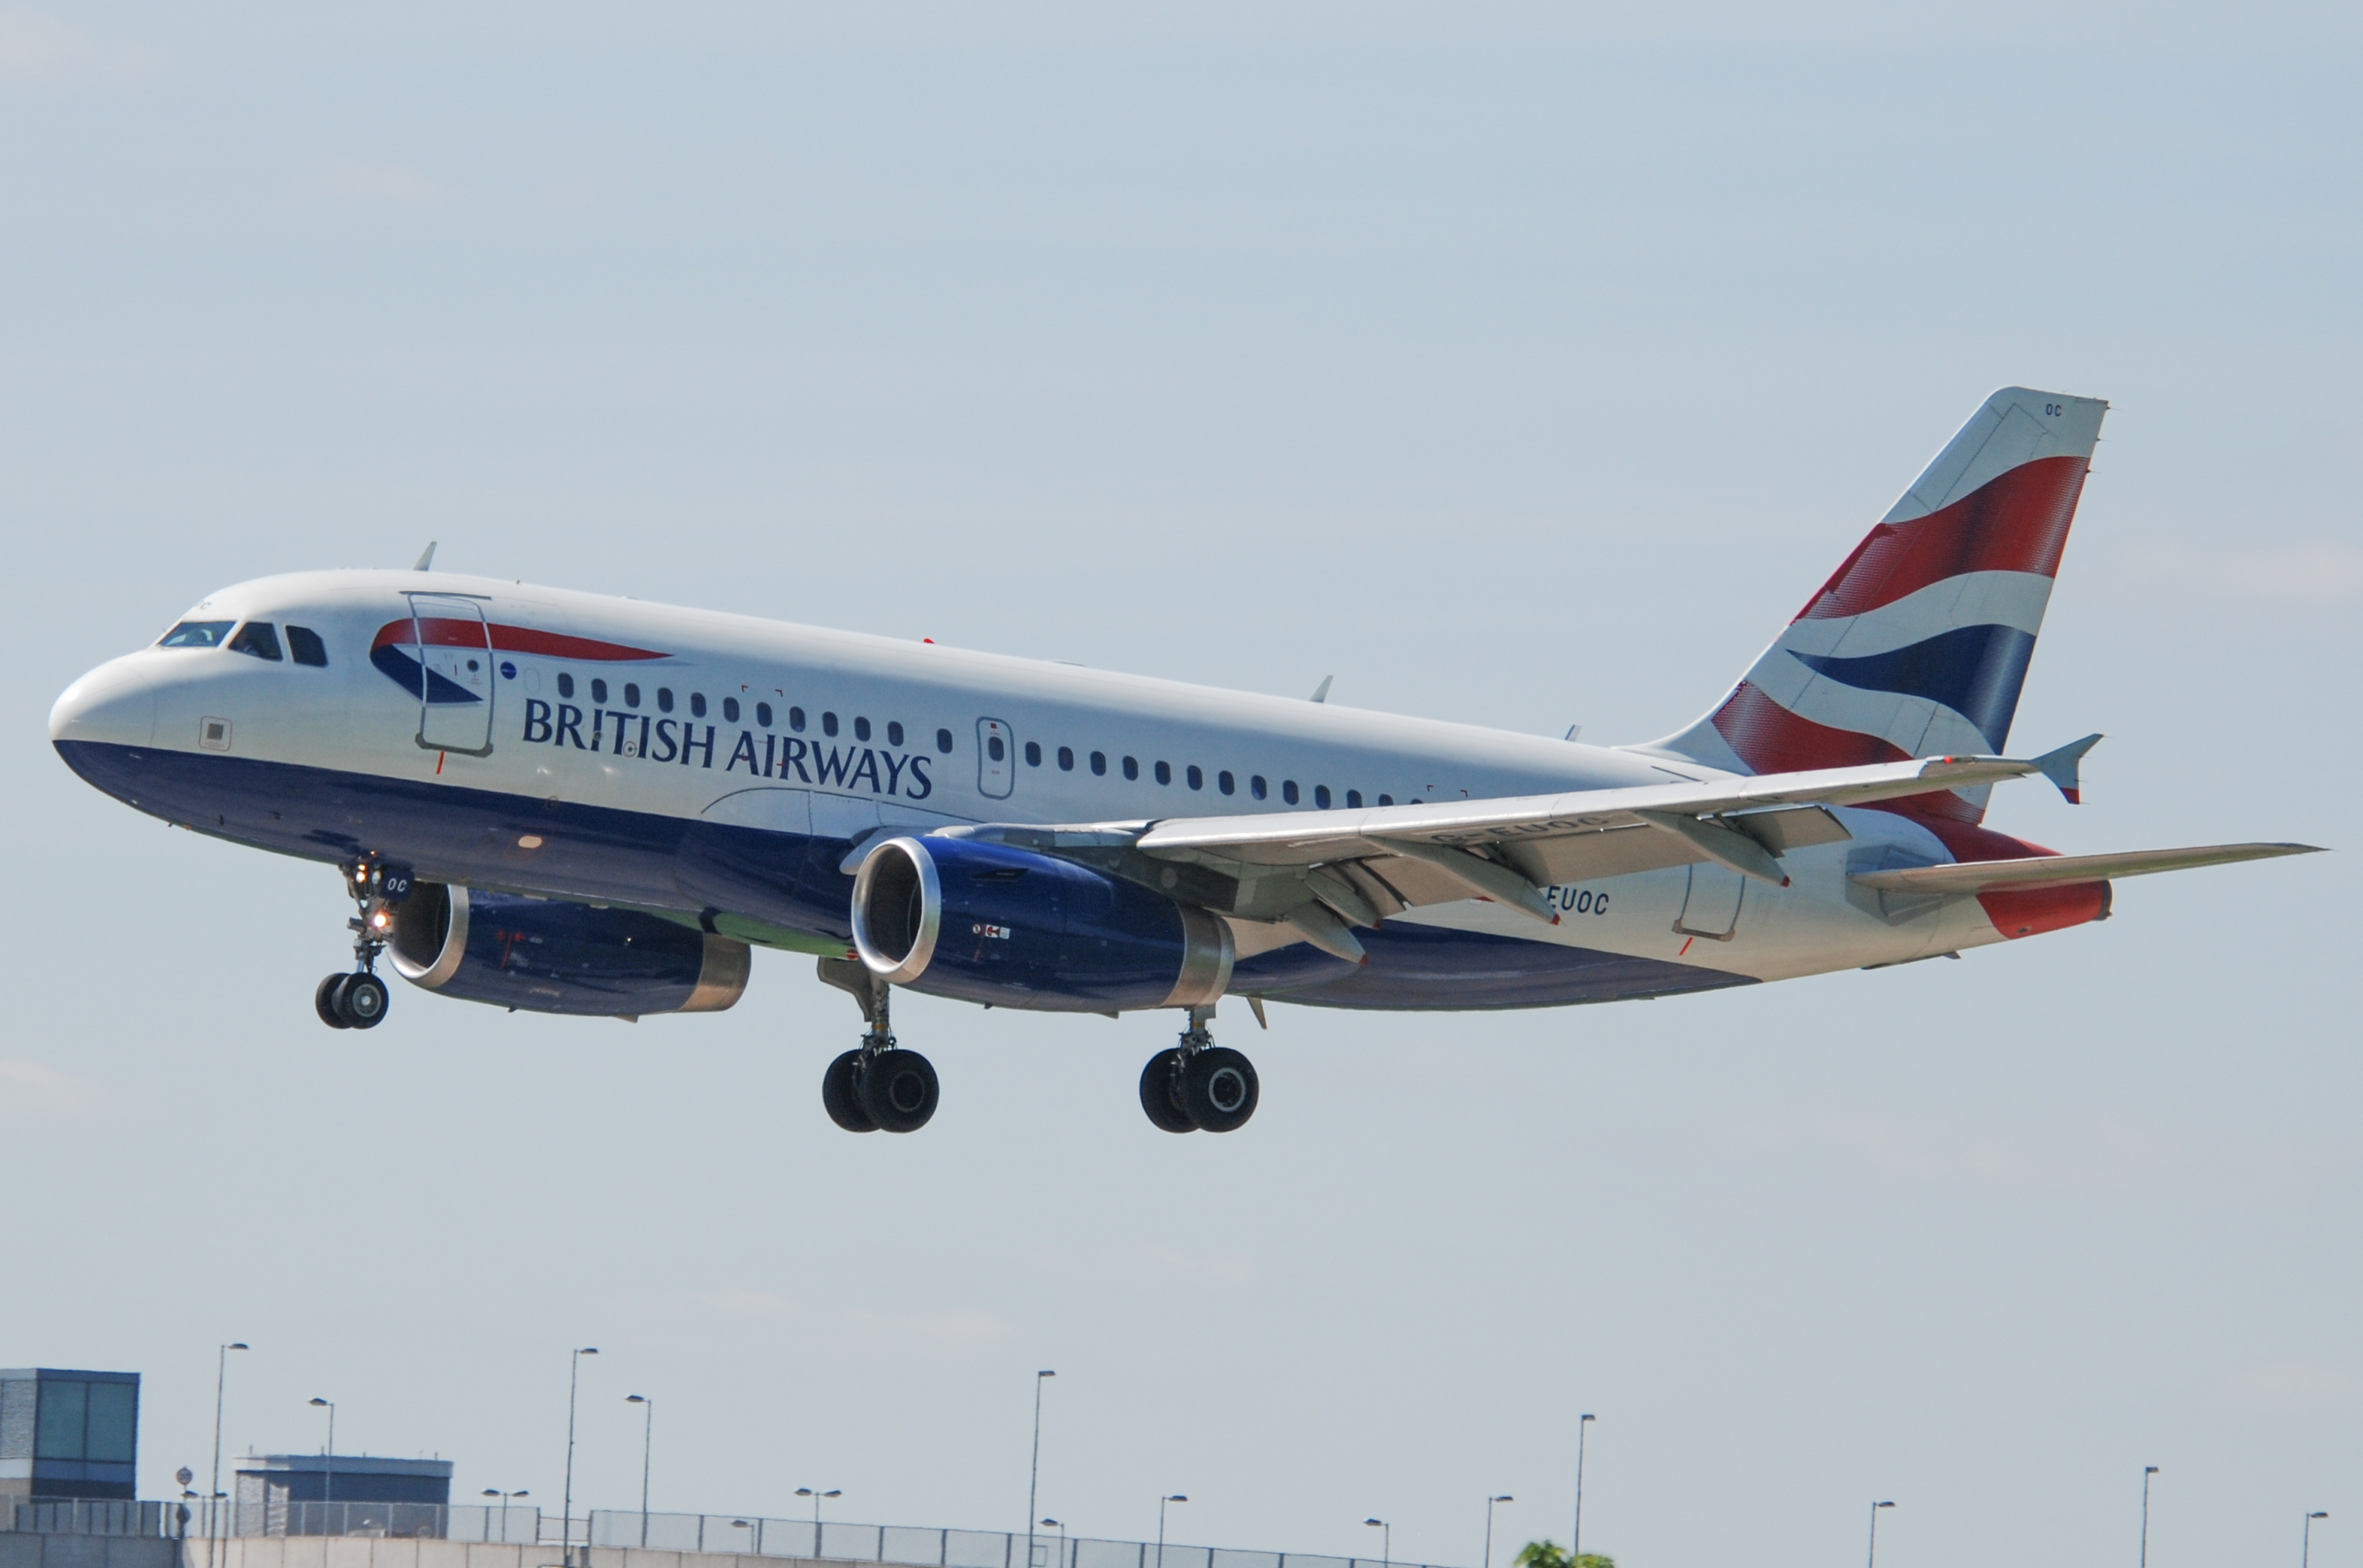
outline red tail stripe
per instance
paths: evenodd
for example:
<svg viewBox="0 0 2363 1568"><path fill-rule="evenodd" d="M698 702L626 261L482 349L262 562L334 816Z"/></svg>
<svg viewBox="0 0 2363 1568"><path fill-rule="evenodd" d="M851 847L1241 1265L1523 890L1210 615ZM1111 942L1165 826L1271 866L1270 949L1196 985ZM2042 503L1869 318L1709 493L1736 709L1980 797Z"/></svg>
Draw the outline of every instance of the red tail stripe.
<svg viewBox="0 0 2363 1568"><path fill-rule="evenodd" d="M417 623L418 632L430 646L483 647L485 631L489 630L492 647L499 651L591 662L630 662L671 658L667 653L492 622L487 628L466 619L430 617ZM414 621L405 618L387 623L374 637L372 651L391 645L408 646L415 642Z"/></svg>
<svg viewBox="0 0 2363 1568"><path fill-rule="evenodd" d="M2009 571L2056 576L2088 465L2082 458L2061 456L2033 460L2003 473L1964 498L1916 520L1876 526L1802 611L1797 619L1843 617L1870 611L1951 576L1980 571Z"/></svg>

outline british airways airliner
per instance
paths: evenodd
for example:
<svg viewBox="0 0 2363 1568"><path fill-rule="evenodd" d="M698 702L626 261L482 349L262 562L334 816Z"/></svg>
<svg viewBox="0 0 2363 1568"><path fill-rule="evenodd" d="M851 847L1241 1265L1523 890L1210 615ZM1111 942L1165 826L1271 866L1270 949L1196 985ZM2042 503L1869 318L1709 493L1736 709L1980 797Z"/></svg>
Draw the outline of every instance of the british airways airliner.
<svg viewBox="0 0 2363 1568"><path fill-rule="evenodd" d="M172 825L338 867L353 905L356 969L321 982L315 1007L330 1028L372 1029L388 1014L380 960L419 988L516 1010L627 1018L727 1009L744 994L755 946L817 955L820 979L852 995L868 1029L823 1074L824 1107L847 1130L915 1131L937 1106L936 1071L891 1032L892 988L1037 1011L1183 1010L1187 1027L1142 1073L1140 1105L1159 1129L1233 1131L1251 1118L1259 1090L1248 1058L1211 1040L1219 999L1412 1011L1540 1006L1678 994L1941 957L2107 917L2113 878L2308 851L2280 842L2067 856L1981 826L1993 784L2040 775L2075 800L2087 738L2025 761L2002 754L2107 405L2013 387L1993 395L1726 694L1689 727L1650 742L1605 747L1364 711L1287 699L436 572L336 571L266 577L214 593L147 648L94 669L58 698L50 730L63 761L94 787Z"/></svg>

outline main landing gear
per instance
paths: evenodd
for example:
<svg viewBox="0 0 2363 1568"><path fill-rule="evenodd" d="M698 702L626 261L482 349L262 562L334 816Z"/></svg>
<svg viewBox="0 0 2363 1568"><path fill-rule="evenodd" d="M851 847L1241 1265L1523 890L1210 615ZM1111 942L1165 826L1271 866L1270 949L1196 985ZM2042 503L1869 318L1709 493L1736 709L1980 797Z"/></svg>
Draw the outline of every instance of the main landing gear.
<svg viewBox="0 0 2363 1568"><path fill-rule="evenodd" d="M925 1126L936 1111L940 1089L934 1067L923 1054L897 1047L891 1030L889 1013L890 986L856 961L823 958L817 962L821 980L853 995L869 1027L860 1045L833 1060L823 1077L823 1104L832 1120L847 1131L909 1133Z"/></svg>
<svg viewBox="0 0 2363 1568"><path fill-rule="evenodd" d="M388 906L408 893L408 873L370 860L343 868L348 890L359 911L348 923L354 934L355 973L330 974L316 987L316 1010L322 1022L333 1029L372 1029L383 1020L391 1003L387 986L374 973L374 964L386 945L393 919Z"/></svg>
<svg viewBox="0 0 2363 1568"><path fill-rule="evenodd" d="M1152 1056L1142 1073L1139 1089L1142 1106L1149 1120L1161 1130L1177 1134L1199 1130L1227 1132L1240 1128L1252 1117L1259 1097L1259 1081L1252 1064L1242 1052L1215 1045L1206 1025L1214 1016L1213 1006L1189 1008L1189 1024L1177 1047Z"/></svg>

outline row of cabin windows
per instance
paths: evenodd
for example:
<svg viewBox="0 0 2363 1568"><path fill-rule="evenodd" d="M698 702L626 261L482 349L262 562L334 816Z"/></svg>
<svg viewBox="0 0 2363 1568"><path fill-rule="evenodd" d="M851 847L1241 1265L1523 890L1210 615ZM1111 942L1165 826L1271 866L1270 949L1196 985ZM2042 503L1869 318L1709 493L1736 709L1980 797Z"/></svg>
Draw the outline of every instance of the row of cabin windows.
<svg viewBox="0 0 2363 1568"><path fill-rule="evenodd" d="M250 621L243 624L227 620L180 622L161 639L157 646L172 648L224 648L273 663L284 660L278 628L270 622ZM286 650L297 665L327 667L327 659L323 639L309 628L289 625L285 629Z"/></svg>
<svg viewBox="0 0 2363 1568"><path fill-rule="evenodd" d="M769 701L752 703L753 720L759 728L773 728L776 712ZM594 677L588 681L589 701L603 705L610 701L610 685L605 678ZM787 728L799 734L808 728L808 715L799 705L786 707ZM744 710L738 697L726 695L720 703L723 721L739 723ZM905 727L899 721L888 721L884 727L884 740L887 746L900 749L905 742ZM637 710L644 698L639 684L627 681L620 686L625 707ZM871 741L875 731L871 718L857 716L850 721L854 740ZM819 715L821 733L829 738L840 734L841 723L837 713L825 711ZM562 699L577 695L577 682L572 673L560 673L556 685ZM675 710L675 695L670 687L658 687L654 693L657 707L667 714ZM705 695L693 692L687 697L692 717L705 717L709 710ZM937 751L948 755L954 748L951 730L938 728L935 739Z"/></svg>
<svg viewBox="0 0 2363 1568"><path fill-rule="evenodd" d="M1171 786L1176 770L1168 761L1159 760L1152 764L1152 774L1158 785ZM1203 770L1194 763L1182 769L1182 776L1190 791L1204 790L1207 779ZM1330 809L1336 802L1331 787L1325 784L1313 786L1312 800L1317 809ZM1291 806L1302 803L1303 792L1295 780L1282 780L1280 786L1281 799ZM1269 798L1270 786L1264 775L1250 775L1247 781L1249 795L1259 801ZM1226 769L1215 774L1215 788L1225 796L1237 794L1237 779ZM1063 745L1056 748L1056 763L1060 771L1072 772L1078 763L1074 750ZM1095 751L1088 753L1088 768L1093 775L1105 776L1110 762L1105 753ZM1121 773L1126 780L1137 781L1142 776L1140 761L1128 755L1120 759ZM1025 760L1029 766L1043 766L1043 748L1034 741L1024 745ZM1361 808L1365 803L1360 790L1349 789L1344 792L1344 805L1348 808ZM1391 795L1380 794L1375 803L1381 806L1396 804Z"/></svg>

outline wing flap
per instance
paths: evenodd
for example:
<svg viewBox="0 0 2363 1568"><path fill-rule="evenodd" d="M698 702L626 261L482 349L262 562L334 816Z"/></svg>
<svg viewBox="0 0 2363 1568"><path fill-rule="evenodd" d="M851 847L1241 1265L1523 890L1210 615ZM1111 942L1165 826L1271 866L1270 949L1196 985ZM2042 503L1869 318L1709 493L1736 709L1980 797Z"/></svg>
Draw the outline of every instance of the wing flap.
<svg viewBox="0 0 2363 1568"><path fill-rule="evenodd" d="M2320 852L2320 847L2291 843L2249 843L1926 866L1853 873L1850 880L1859 885L1883 891L1942 895L1972 893L2001 888L2029 890L2310 852Z"/></svg>

